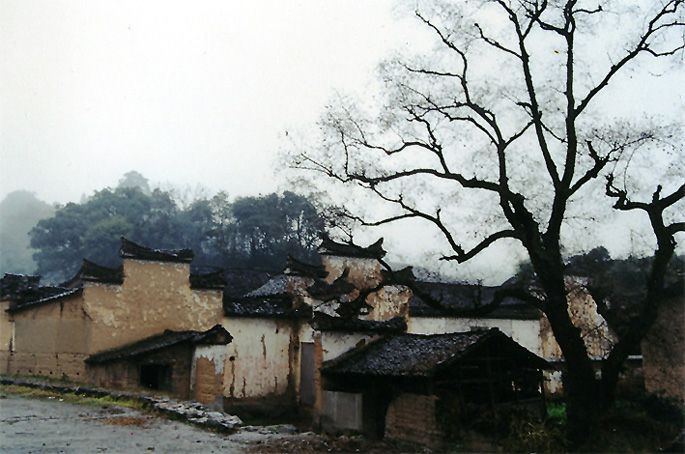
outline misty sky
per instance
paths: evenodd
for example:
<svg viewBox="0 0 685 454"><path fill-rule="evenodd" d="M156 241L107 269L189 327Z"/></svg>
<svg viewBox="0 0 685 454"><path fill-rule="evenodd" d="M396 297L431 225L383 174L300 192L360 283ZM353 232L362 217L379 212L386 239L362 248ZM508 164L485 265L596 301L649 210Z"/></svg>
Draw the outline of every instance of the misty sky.
<svg viewBox="0 0 685 454"><path fill-rule="evenodd" d="M289 128L297 128L301 134L313 126L333 91L361 91L374 80L376 64L393 49L405 47L412 36L394 17L390 1L273 1L245 2L33 1L2 1L0 9L0 126L0 199L15 189L29 189L48 202L78 201L81 195L106 186L114 186L123 173L136 168L154 183L207 186L211 191L226 190L232 195L266 193L277 189L280 179L274 175L274 160Z"/></svg>
<svg viewBox="0 0 685 454"><path fill-rule="evenodd" d="M416 21L396 11L398 3L388 0L337 0L158 2L122 1L0 1L0 199L17 188L32 191L45 201L62 203L78 200L98 189L115 186L123 173L135 168L156 184L192 187L200 184L212 192L225 189L231 196L267 193L284 188L283 176L278 170L278 152L294 143L316 137L316 121L337 93L371 94L378 88L377 65L396 51L405 54L431 48L426 33ZM642 81L629 75L621 83L626 90L612 100L611 109L620 114L637 109L673 117L682 111L684 74L681 64L675 75L665 74L661 91L642 91ZM522 255L507 248L492 248L471 268L465 266L467 278L505 279ZM413 264L426 257L437 236L415 241L424 226L405 225L396 227L388 245L396 258L399 250L409 253L401 258Z"/></svg>

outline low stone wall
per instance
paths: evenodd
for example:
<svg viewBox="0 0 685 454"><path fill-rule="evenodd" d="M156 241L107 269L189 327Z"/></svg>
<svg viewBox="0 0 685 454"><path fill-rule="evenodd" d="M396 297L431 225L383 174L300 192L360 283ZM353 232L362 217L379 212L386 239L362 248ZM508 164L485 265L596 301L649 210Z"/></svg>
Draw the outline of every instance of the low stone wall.
<svg viewBox="0 0 685 454"><path fill-rule="evenodd" d="M419 444L434 448L440 447L444 439L444 435L438 424L436 417L436 406L437 396L412 394L405 393L398 396L389 405L386 416L385 439Z"/></svg>

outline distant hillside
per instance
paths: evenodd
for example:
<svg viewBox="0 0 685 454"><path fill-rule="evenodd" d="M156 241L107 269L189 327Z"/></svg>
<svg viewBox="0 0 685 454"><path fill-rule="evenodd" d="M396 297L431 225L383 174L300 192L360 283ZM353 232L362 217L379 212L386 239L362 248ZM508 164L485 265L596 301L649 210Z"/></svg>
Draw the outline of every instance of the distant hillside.
<svg viewBox="0 0 685 454"><path fill-rule="evenodd" d="M9 194L0 203L0 273L12 272L17 273L33 273L36 267L32 257L34 250L29 247L29 238L28 233L36 224L40 220L53 216L55 209L47 203L38 199L33 193L23 190L18 190Z"/></svg>

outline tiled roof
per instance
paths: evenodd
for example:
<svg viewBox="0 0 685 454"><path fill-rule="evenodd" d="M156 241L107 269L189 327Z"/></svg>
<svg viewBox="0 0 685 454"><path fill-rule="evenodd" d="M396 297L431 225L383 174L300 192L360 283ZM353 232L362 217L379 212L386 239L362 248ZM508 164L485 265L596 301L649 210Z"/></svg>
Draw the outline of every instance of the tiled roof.
<svg viewBox="0 0 685 454"><path fill-rule="evenodd" d="M109 350L92 355L85 360L88 364L101 364L107 362L132 358L186 342L193 344L220 345L226 345L232 341L232 336L220 325L216 325L208 330L203 332L197 331L175 331L167 330L163 333L159 335L153 336L125 346Z"/></svg>
<svg viewBox="0 0 685 454"><path fill-rule="evenodd" d="M86 259L83 259L81 267L77 273L70 279L59 285L66 287L73 287L80 286L83 281L96 282L100 283L115 284L119 285L123 283L123 267L113 268L100 265Z"/></svg>
<svg viewBox="0 0 685 454"><path fill-rule="evenodd" d="M121 243L120 254L122 258L128 258L142 260L169 262L191 262L194 256L193 251L189 249L154 249L143 246L121 237Z"/></svg>
<svg viewBox="0 0 685 454"><path fill-rule="evenodd" d="M547 362L522 347L510 338L495 328L489 330L485 330L433 335L405 334L383 338L351 351L325 363L322 370L325 374L389 377L430 377L442 368L455 363L486 342L497 342L498 355L507 354L515 355L519 364L523 361L531 367L540 368L551 368Z"/></svg>
<svg viewBox="0 0 685 454"><path fill-rule="evenodd" d="M323 255L330 255L347 257L380 259L385 256L386 252L382 247L383 239L382 237L374 243L366 247L361 247L352 243L347 244L336 242L327 237L324 237L320 246L319 247L319 253Z"/></svg>
<svg viewBox="0 0 685 454"><path fill-rule="evenodd" d="M501 288L462 283L422 282L417 282L412 285L413 296L410 301L410 315L414 317L472 317L526 319L539 319L539 313L537 309L516 298L506 296L498 305L494 304L495 292Z"/></svg>
<svg viewBox="0 0 685 454"><path fill-rule="evenodd" d="M82 288L47 287L41 287L29 289L23 292L18 299L12 300L7 312L14 313L51 303L73 296L82 294Z"/></svg>
<svg viewBox="0 0 685 454"><path fill-rule="evenodd" d="M261 286L243 295L247 298L255 297L278 296L288 294L288 275L280 274L273 277Z"/></svg>
<svg viewBox="0 0 685 454"><path fill-rule="evenodd" d="M223 270L217 270L209 273L191 273L189 277L191 289L222 289L225 287L226 283Z"/></svg>
<svg viewBox="0 0 685 454"><path fill-rule="evenodd" d="M322 264L311 264L300 261L289 254L286 266L284 273L288 275L316 278L325 278L328 273Z"/></svg>
<svg viewBox="0 0 685 454"><path fill-rule="evenodd" d="M315 330L324 331L357 332L396 333L402 333L406 331L407 327L406 320L402 317L395 317L391 319L383 321L367 320L359 319L355 317L336 317L320 312L315 312L313 318L310 323Z"/></svg>
<svg viewBox="0 0 685 454"><path fill-rule="evenodd" d="M250 297L235 299L225 298L223 306L225 315L229 317L266 318L305 318L311 316L311 306L304 305L294 308L290 297L285 294L280 296Z"/></svg>

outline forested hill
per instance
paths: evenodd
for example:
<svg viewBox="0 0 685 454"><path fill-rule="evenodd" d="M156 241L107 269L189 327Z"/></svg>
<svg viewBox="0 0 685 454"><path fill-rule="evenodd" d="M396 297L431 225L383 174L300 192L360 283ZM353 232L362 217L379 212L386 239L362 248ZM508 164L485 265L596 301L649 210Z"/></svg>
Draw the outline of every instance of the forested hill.
<svg viewBox="0 0 685 454"><path fill-rule="evenodd" d="M313 201L292 192L254 197L243 197L232 200L223 191L211 197L200 197L191 202L179 202L170 191L150 189L145 178L136 172L128 172L115 189L105 188L78 203L70 203L55 209L22 190L0 203L2 222L0 245L2 252L2 272L37 273L47 282L57 283L69 278L77 271L83 258L108 266L116 266L120 261L118 254L121 236L154 248L192 248L195 254L194 267L207 269L212 267L233 268L253 268L276 271L284 266L288 253L306 260L314 258L320 237L325 228L324 219Z"/></svg>

